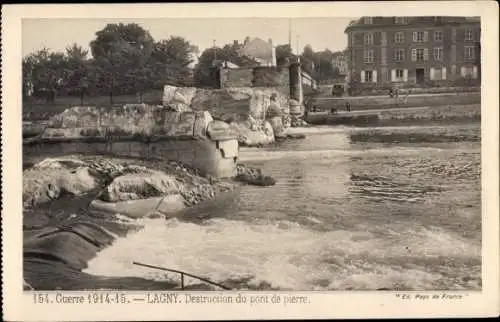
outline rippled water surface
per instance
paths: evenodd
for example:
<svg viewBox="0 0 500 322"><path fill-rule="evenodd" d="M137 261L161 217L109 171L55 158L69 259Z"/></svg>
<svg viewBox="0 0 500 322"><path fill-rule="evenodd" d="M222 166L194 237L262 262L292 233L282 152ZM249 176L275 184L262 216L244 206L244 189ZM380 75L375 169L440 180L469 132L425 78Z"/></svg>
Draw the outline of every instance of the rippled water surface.
<svg viewBox="0 0 500 322"><path fill-rule="evenodd" d="M248 148L241 149L241 162L259 167L278 180L273 187L244 186L233 198L226 198L220 202L190 210L197 213L205 213L209 219L197 222L180 219L144 221L144 229L119 240L90 262L88 272L112 276L139 276L160 279L173 279L178 277L132 265L132 260L187 271L236 288L300 290L346 290L405 289L410 290L481 289L480 141L480 124L421 127L357 128L310 128L305 140L291 140L266 149Z"/></svg>

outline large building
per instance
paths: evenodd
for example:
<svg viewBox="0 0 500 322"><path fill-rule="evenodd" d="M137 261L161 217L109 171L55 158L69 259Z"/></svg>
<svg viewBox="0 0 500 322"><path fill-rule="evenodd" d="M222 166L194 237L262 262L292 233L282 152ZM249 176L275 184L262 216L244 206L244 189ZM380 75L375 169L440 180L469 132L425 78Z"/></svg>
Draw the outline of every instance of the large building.
<svg viewBox="0 0 500 322"><path fill-rule="evenodd" d="M386 87L396 83L411 86L430 86L439 82L443 83L466 79L470 84L479 81L480 75L480 18L451 17L430 17L363 17L350 23L345 32L348 36L348 76L353 87Z"/></svg>

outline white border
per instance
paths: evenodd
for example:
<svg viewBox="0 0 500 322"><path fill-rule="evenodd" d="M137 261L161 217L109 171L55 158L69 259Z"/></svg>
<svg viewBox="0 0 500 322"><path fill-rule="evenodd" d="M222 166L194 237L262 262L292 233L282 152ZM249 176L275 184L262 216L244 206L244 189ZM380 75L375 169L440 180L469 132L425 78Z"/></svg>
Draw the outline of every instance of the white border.
<svg viewBox="0 0 500 322"><path fill-rule="evenodd" d="M146 4L90 4L68 5L14 5L2 6L2 174L2 218L3 312L6 320L41 321L70 320L167 320L283 318L344 318L488 316L497 316L499 311L499 228L498 123L499 118L498 97L498 4L492 1L459 1L435 2L423 1L401 2L382 2L378 2L306 3L250 3ZM482 33L482 166L483 258L483 292L467 293L464 300L446 301L406 301L398 299L393 292L320 292L307 293L311 300L311 304L290 306L274 305L249 306L217 305L191 305L181 304L174 306L138 304L120 305L33 305L30 295L22 295L22 220L21 113L21 18L82 18L235 17L327 17L378 16L416 16L427 15L480 16ZM438 294L435 292L422 292L426 294Z"/></svg>

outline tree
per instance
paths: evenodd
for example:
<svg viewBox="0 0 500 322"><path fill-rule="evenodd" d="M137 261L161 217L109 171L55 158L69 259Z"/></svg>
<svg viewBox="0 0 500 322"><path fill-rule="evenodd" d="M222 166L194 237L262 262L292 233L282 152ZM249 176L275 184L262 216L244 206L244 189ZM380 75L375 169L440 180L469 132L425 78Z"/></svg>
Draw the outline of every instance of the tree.
<svg viewBox="0 0 500 322"><path fill-rule="evenodd" d="M301 56L302 65L305 70L309 73L318 81L323 81L325 80L330 81L335 78L338 77L339 73L338 69L333 67L333 60L336 55L341 54L341 52L334 53L328 49L318 52L314 52L310 45L306 45Z"/></svg>
<svg viewBox="0 0 500 322"><path fill-rule="evenodd" d="M316 79L320 81L327 80L331 80L338 76L338 69L333 68L333 54L330 50L326 49L322 51L315 53L315 70L314 74Z"/></svg>
<svg viewBox="0 0 500 322"><path fill-rule="evenodd" d="M129 24L118 23L120 24L108 24L101 30L96 33L96 39L90 43L91 51L96 63L99 79L99 87L107 90L110 100L110 104L113 104L113 94L118 86L120 88L125 88L125 91L135 90L146 87L144 83L145 79L143 70L153 51L154 41L150 33L137 24L133 23Z"/></svg>
<svg viewBox="0 0 500 322"><path fill-rule="evenodd" d="M84 102L84 97L88 92L90 84L90 77L92 73L93 64L87 57L89 52L75 43L66 48L66 71L65 84L69 94L79 94L81 106Z"/></svg>
<svg viewBox="0 0 500 322"><path fill-rule="evenodd" d="M315 54L311 46L312 45L307 44L304 48L302 53L300 56L302 68L308 73L312 76L315 68L314 63L315 58Z"/></svg>
<svg viewBox="0 0 500 322"><path fill-rule="evenodd" d="M59 52L51 52L48 48L43 48L23 59L22 68L23 66L23 86L25 94L31 93L38 98L44 98L48 102L54 102L56 94L61 88L63 84L65 75L65 66L66 62L64 54Z"/></svg>
<svg viewBox="0 0 500 322"><path fill-rule="evenodd" d="M171 36L169 39L160 41L155 44L149 63L151 69L155 87L162 86L166 83L171 85L184 86L191 84L191 70L189 66L193 61L192 55L199 51L197 47L192 45L182 37Z"/></svg>
<svg viewBox="0 0 500 322"><path fill-rule="evenodd" d="M23 58L22 63L22 71L23 93L24 98L30 97L34 92L35 86L35 79L34 70L37 63L34 55L30 55L27 57Z"/></svg>
<svg viewBox="0 0 500 322"><path fill-rule="evenodd" d="M280 45L276 46L276 62L277 66L283 66L287 64L288 60L288 58L293 56L292 47L288 44L284 44L286 45Z"/></svg>
<svg viewBox="0 0 500 322"><path fill-rule="evenodd" d="M307 59L311 61L313 61L315 56L314 50L312 49L311 45L307 44L304 48L303 51L302 56Z"/></svg>
<svg viewBox="0 0 500 322"><path fill-rule="evenodd" d="M194 76L196 85L202 87L210 87L214 85L214 80L215 78L213 66L215 59L221 57L223 51L219 48L208 48L203 51L199 58L196 67L195 65Z"/></svg>

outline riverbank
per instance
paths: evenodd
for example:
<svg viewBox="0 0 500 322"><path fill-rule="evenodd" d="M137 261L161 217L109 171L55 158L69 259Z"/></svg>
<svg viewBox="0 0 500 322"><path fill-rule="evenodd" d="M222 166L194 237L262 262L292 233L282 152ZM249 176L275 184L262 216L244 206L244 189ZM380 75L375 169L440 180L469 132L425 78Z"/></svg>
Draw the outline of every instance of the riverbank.
<svg viewBox="0 0 500 322"><path fill-rule="evenodd" d="M64 157L48 159L34 158L24 160L23 185L23 201L25 206L23 216L24 256L24 283L36 290L52 290L56 289L73 290L110 288L150 290L171 289L179 287L178 283L164 282L138 278L110 278L83 273L88 261L119 238L140 230L147 218L177 218L181 220L198 222L204 219L206 213L187 211L196 205L232 197L244 181L253 185L259 176L268 181L261 171L238 165L239 178L221 180L200 176L197 171L177 162L167 162L163 160L131 158L112 158L100 156L69 155ZM207 289L206 284L199 284L195 289Z"/></svg>
<svg viewBox="0 0 500 322"><path fill-rule="evenodd" d="M344 111L348 102L352 110L388 109L395 108L401 108L425 106L430 106L432 107L446 105L455 105L480 104L481 100L481 94L479 90L475 92L440 93L424 94L409 94L405 93L399 96L398 99L389 97L389 95L379 96L364 96L342 97L320 96L311 98L310 104L316 106L321 110L327 111L333 108Z"/></svg>
<svg viewBox="0 0 500 322"><path fill-rule="evenodd" d="M473 104L451 105L446 104L438 106L425 106L397 108L383 108L360 110L355 110L348 112L342 110L337 112L337 114L332 114L325 112L310 113L304 119L312 125L339 125L372 126L387 126L398 125L437 124L451 122L451 123L464 122L481 122L481 108L480 104Z"/></svg>

